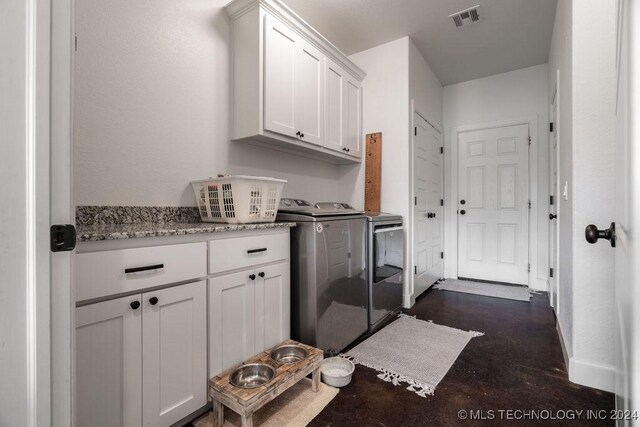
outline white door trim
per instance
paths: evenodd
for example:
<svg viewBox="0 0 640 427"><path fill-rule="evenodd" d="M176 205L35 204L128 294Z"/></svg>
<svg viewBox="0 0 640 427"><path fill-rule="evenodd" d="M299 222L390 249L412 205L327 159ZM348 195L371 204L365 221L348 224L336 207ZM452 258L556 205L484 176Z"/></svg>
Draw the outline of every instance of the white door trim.
<svg viewBox="0 0 640 427"><path fill-rule="evenodd" d="M408 205L408 216L405 220L405 282L403 294L403 308L411 308L415 303L415 294L413 268L415 261L414 257L413 224L414 217L413 212L414 207L413 203L414 185L413 181L414 159L414 134L413 130L415 126L414 118L414 114L418 114L439 132L443 135L443 145L444 141L443 128L440 122L416 106L413 98L410 102L410 125L408 130L409 134L409 157L408 161L409 167L409 197L407 201ZM443 225L443 243L447 241ZM443 172L444 170L444 157L443 159Z"/></svg>
<svg viewBox="0 0 640 427"><path fill-rule="evenodd" d="M561 167L559 155L561 142L560 127L561 127L559 118L560 114L560 69L556 69L556 81L552 92L549 116L549 120L553 123L557 147L555 154L556 156L555 162L557 170L557 176L559 180L561 171ZM552 239L555 239L556 249L554 254L555 262L554 276L556 284L555 305L554 309L557 317L560 313L559 273L561 268L558 250L560 246L559 238L560 232L560 212L562 204L560 202L560 182L557 183L558 194L557 200L554 200L557 218L555 219L556 223L556 233L554 237L552 234L552 226L549 227L549 244L548 253L551 254ZM548 187L549 185L549 194L552 194L553 188L553 167L554 163L553 158L554 152L551 138L549 141L549 158L548 163L549 167L548 171L549 175ZM552 286L553 286L551 277L548 278L548 287L550 299L550 304L553 305L551 298ZM555 102L556 115L554 115L554 100ZM549 204L549 213L551 213L551 207Z"/></svg>
<svg viewBox="0 0 640 427"><path fill-rule="evenodd" d="M462 132L473 131L525 124L529 124L529 132L531 139L531 144L529 148L529 198L532 202L529 217L529 262L531 267L528 282L528 286L532 287L532 281L537 281L538 261L537 257L538 239L538 220L537 209L538 203L537 199L538 189L538 158L539 138L539 115L526 116L526 117L507 119L484 123L465 125L452 128L449 138L449 147L451 159L451 168L449 172L450 184L449 194L445 193L445 214L451 223L449 236L445 236L445 242L449 242L445 248L445 278L457 278L458 272L458 220L456 211L458 204L458 134ZM546 278L542 284L538 283L534 286L539 289L546 289ZM448 252L452 256L446 256ZM447 151L445 147L445 156Z"/></svg>

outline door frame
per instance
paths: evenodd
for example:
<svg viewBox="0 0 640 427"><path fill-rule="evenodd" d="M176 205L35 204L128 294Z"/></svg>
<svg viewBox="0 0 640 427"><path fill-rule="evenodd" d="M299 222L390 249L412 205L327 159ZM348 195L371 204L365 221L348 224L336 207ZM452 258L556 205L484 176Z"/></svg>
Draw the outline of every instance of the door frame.
<svg viewBox="0 0 640 427"><path fill-rule="evenodd" d="M413 267L415 262L414 255L413 223L414 217L413 208L414 182L413 178L414 164L414 134L413 130L415 126L414 115L418 114L424 119L441 134L444 148L444 136L443 127L437 120L415 105L415 100L411 99L410 103L409 138L409 176L408 183L409 187L408 210L408 217L405 223L406 234L405 239L406 242L405 247L405 282L403 294L403 308L411 308L415 303L416 297L415 293ZM444 222L446 218L443 215L442 240L443 249L446 241ZM442 197L445 198L444 179L444 157L446 154L446 149L443 157Z"/></svg>
<svg viewBox="0 0 640 427"><path fill-rule="evenodd" d="M555 307L552 300L551 293L553 284L550 275L548 278L548 289L550 298L550 304L554 309L556 316L560 314L559 272L561 268L560 264L558 251L559 247L560 223L560 213L561 209L560 196L560 181L557 182L558 195L557 200L553 200L556 211L556 233L554 237L551 226L549 226L549 244L548 253L549 261L551 261L551 247L554 240L556 245L556 250L554 254L555 262L554 277L556 285L555 294ZM555 162L557 170L557 176L559 181L561 171L560 156L559 158L561 140L560 136L560 69L556 69L556 81L552 92L549 115L549 121L554 123L553 124L557 147L555 155ZM548 171L549 179L548 177L549 195L551 195L553 190L553 158L554 154L551 137L549 138ZM554 105L555 100L556 116L553 115ZM551 213L551 205L549 204L549 213ZM549 268L553 267L550 262Z"/></svg>
<svg viewBox="0 0 640 427"><path fill-rule="evenodd" d="M547 279L540 281L535 274L538 270L539 261L537 256L538 242L538 215L533 213L537 212L538 206L537 196L538 192L538 175L539 121L539 115L533 115L524 117L508 119L476 124L458 126L453 128L449 140L450 144L451 162L449 198L445 193L445 207L448 211L448 217L451 224L448 251L445 249L445 277L458 278L458 216L456 209L459 200L458 179L459 168L458 147L458 133L527 124L531 141L528 152L529 181L528 190L528 197L531 202L531 209L529 209L528 231L529 235L528 254L530 269L528 276L527 284L530 288L534 281L545 282L541 288L539 283L535 288L546 289ZM451 256L446 256L447 252L451 253Z"/></svg>

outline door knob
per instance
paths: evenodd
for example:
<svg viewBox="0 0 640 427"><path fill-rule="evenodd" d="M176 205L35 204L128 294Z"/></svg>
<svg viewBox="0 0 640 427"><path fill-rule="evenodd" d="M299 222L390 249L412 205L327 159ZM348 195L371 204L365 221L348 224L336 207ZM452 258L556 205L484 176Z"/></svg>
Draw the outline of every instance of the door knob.
<svg viewBox="0 0 640 427"><path fill-rule="evenodd" d="M460 214L462 215L465 215L466 214L466 210L462 209L464 210L460 210Z"/></svg>
<svg viewBox="0 0 640 427"><path fill-rule="evenodd" d="M594 244L600 239L605 239L610 241L611 247L615 247L616 245L615 223L612 222L609 228L604 230L599 230L596 225L591 224L586 227L585 232L585 237L588 243Z"/></svg>
<svg viewBox="0 0 640 427"><path fill-rule="evenodd" d="M149 299L149 303L152 305L156 305L158 302L159 301L157 297L152 297Z"/></svg>
<svg viewBox="0 0 640 427"><path fill-rule="evenodd" d="M552 220L557 218L557 214L555 215L551 213L549 215L549 219Z"/></svg>

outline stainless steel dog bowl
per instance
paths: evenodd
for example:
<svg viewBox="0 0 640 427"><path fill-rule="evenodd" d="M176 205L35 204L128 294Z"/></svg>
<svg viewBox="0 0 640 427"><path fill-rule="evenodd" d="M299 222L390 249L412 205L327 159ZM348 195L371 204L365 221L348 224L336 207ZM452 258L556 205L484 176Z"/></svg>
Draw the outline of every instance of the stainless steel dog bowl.
<svg viewBox="0 0 640 427"><path fill-rule="evenodd" d="M236 387L249 389L258 387L267 383L274 378L276 371L272 366L262 363L251 364L243 365L234 371L230 378L230 383Z"/></svg>
<svg viewBox="0 0 640 427"><path fill-rule="evenodd" d="M308 354L307 350L301 346L297 345L284 345L274 349L270 354L271 358L278 363L287 364L300 362L306 358Z"/></svg>

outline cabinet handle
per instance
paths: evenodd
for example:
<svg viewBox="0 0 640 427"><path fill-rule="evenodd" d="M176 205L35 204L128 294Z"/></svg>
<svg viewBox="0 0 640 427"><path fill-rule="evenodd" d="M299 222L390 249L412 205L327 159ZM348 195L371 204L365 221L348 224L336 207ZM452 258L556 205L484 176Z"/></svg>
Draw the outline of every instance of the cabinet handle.
<svg viewBox="0 0 640 427"><path fill-rule="evenodd" d="M257 249L253 249L247 250L247 254L250 254L263 252L267 251L267 248L261 248Z"/></svg>
<svg viewBox="0 0 640 427"><path fill-rule="evenodd" d="M256 279L256 275L254 274L252 274L249 276L250 280L254 280Z"/></svg>
<svg viewBox="0 0 640 427"><path fill-rule="evenodd" d="M149 299L149 303L152 305L156 305L158 302L159 301L157 297L152 297Z"/></svg>
<svg viewBox="0 0 640 427"><path fill-rule="evenodd" d="M258 274L260 278L264 278L265 277L265 273L263 272L261 272Z"/></svg>
<svg viewBox="0 0 640 427"><path fill-rule="evenodd" d="M137 310L140 306L140 302L136 300L137 301L132 301L130 304L130 306L133 310Z"/></svg>
<svg viewBox="0 0 640 427"><path fill-rule="evenodd" d="M125 274L128 274L140 272L153 270L162 269L164 268L164 264L156 264L152 265L139 267L127 268L125 270Z"/></svg>

